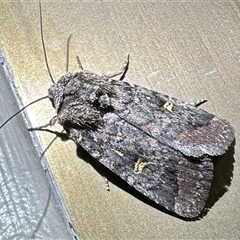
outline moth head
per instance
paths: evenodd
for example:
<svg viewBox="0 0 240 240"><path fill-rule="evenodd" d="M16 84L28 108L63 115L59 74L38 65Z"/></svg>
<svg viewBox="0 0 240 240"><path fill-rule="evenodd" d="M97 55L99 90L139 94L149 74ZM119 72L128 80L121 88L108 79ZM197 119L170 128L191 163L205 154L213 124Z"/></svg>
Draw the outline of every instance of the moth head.
<svg viewBox="0 0 240 240"><path fill-rule="evenodd" d="M58 113L61 107L62 103L64 99L64 89L67 84L74 78L78 75L78 72L69 72L59 77L58 81L52 85L50 87L48 90L48 97L56 111L56 113Z"/></svg>
<svg viewBox="0 0 240 240"><path fill-rule="evenodd" d="M52 84L48 90L48 97L50 100L52 104L52 105L56 111L57 114L59 110L63 101L63 88L57 84L54 84L53 86Z"/></svg>

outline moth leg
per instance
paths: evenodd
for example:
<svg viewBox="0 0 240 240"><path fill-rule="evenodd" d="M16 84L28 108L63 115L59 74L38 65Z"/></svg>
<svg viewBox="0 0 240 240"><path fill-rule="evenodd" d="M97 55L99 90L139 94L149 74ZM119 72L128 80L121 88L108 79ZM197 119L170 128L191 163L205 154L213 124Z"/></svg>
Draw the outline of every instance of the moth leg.
<svg viewBox="0 0 240 240"><path fill-rule="evenodd" d="M128 53L127 58L123 66L119 71L115 73L110 75L105 75L110 78L111 78L115 77L119 75L121 75L119 79L119 80L123 80L125 76L129 66L129 62L130 54L129 55Z"/></svg>
<svg viewBox="0 0 240 240"><path fill-rule="evenodd" d="M104 176L103 177L104 183L107 191L110 191L109 183L108 179Z"/></svg>
<svg viewBox="0 0 240 240"><path fill-rule="evenodd" d="M102 165L98 162L96 162L96 166L98 167L98 171L97 169L98 172L101 176L104 182L105 187L107 191L110 191L109 180L108 182L107 176L106 178L103 168L102 170Z"/></svg>
<svg viewBox="0 0 240 240"><path fill-rule="evenodd" d="M50 121L50 122L44 125L33 128L28 128L28 131L32 131L44 129L49 126L53 126L56 122L57 121L57 117L55 115Z"/></svg>
<svg viewBox="0 0 240 240"><path fill-rule="evenodd" d="M83 70L83 67L80 60L79 56L76 56L77 62L80 70Z"/></svg>
<svg viewBox="0 0 240 240"><path fill-rule="evenodd" d="M42 130L51 125L52 124L48 123L47 124L40 126L32 128L28 128L27 130L29 131Z"/></svg>
<svg viewBox="0 0 240 240"><path fill-rule="evenodd" d="M26 130L31 131L41 131L48 132L52 134L54 134L58 137L62 139L64 141L68 140L69 138L66 133L65 134L63 129L61 132L55 131L49 129L41 128L35 127L37 128L29 128Z"/></svg>
<svg viewBox="0 0 240 240"><path fill-rule="evenodd" d="M203 98L205 99L201 99L194 103L192 104L196 107L197 107L201 105L206 102L207 102L207 99Z"/></svg>

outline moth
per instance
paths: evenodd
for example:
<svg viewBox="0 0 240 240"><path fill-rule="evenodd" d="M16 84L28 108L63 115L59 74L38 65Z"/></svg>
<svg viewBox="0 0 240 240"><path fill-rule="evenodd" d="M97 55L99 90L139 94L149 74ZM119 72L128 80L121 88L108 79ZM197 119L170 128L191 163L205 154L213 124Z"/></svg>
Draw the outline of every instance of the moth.
<svg viewBox="0 0 240 240"><path fill-rule="evenodd" d="M94 73L86 70L78 72L69 72L58 79L57 83L52 85L48 91L48 96L57 112L52 122L62 125L68 136L77 144L81 146L93 157L106 167L112 171L137 190L158 204L184 217L191 218L196 217L202 210L208 197L213 175L213 164L210 157L224 154L234 139L233 129L227 121L219 119L215 116L194 106L174 98L142 87ZM171 109L166 108L170 103Z"/></svg>
<svg viewBox="0 0 240 240"><path fill-rule="evenodd" d="M48 90L48 95L56 114L50 121L50 125L57 124L61 125L70 139L83 148L94 158L121 178L138 191L153 201L171 211L185 218L195 218L200 214L207 200L213 176L213 165L211 157L225 154L234 139L234 130L226 120L222 120L196 106L158 92L119 80L104 74L99 74L85 70L69 72L61 76ZM128 61L124 73L128 65Z"/></svg>

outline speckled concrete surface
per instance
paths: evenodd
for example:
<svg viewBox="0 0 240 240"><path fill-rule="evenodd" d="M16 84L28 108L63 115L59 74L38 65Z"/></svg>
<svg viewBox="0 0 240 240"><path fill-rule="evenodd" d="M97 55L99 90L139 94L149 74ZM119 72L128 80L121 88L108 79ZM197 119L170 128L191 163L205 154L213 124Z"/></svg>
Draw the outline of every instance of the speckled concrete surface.
<svg viewBox="0 0 240 240"><path fill-rule="evenodd" d="M227 183L227 191L223 186L212 190L209 212L199 221L183 221L164 212L154 208L134 197L123 188L110 184L110 193L105 190L102 178L92 167L78 157L75 144L69 141L65 142L58 138L45 153L73 221L74 226L80 237L87 239L205 239L213 238L218 239L236 239L240 237L239 229L240 221L239 214L240 174L239 125L240 55L240 37L239 26L240 6L238 2L232 1L222 3L205 1L190 3L141 3L90 3L64 1L52 3L42 0L45 39L51 70L55 78L66 70L66 46L68 37L71 33L69 70L79 69L74 55L79 55L84 68L97 72L113 72L121 67L127 53L131 53L130 68L125 80L192 102L205 97L209 101L201 107L228 120L236 130L236 141L234 147L217 166L217 178L215 182ZM28 1L16 2L2 1L0 19L1 44L12 68L20 94L25 104L47 94L47 89L51 83L45 67L40 38L39 25L39 10L37 2ZM45 124L54 114L50 102L46 99L27 110L34 126ZM44 150L54 137L47 133L38 133Z"/></svg>

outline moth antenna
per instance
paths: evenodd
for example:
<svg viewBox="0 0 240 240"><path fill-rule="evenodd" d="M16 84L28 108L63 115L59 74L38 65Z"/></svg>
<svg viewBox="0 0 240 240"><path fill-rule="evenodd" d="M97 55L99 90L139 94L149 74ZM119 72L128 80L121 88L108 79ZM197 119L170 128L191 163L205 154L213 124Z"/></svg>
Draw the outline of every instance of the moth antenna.
<svg viewBox="0 0 240 240"><path fill-rule="evenodd" d="M36 100L35 100L32 102L28 104L14 114L9 118L8 117L8 121L7 119L1 126L0 124L0 129L5 125L13 118L20 113L29 106L35 103L44 99L48 98L48 96L45 96L40 98Z"/></svg>
<svg viewBox="0 0 240 240"><path fill-rule="evenodd" d="M44 40L43 32L43 28L42 13L41 3L39 0L39 4L40 18L40 28L41 38L43 50L45 61L46 66L51 80L54 85L55 83L52 76L48 62L46 51Z"/></svg>
<svg viewBox="0 0 240 240"><path fill-rule="evenodd" d="M67 53L66 66L66 72L68 72L69 66L69 50L70 40L72 36L72 34L70 34L70 35L67 42Z"/></svg>

